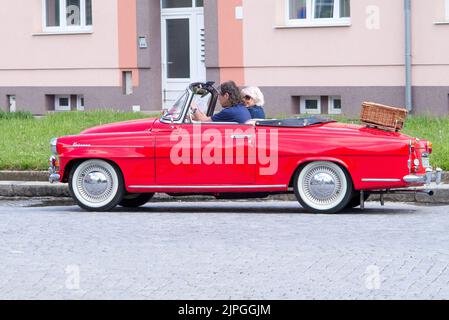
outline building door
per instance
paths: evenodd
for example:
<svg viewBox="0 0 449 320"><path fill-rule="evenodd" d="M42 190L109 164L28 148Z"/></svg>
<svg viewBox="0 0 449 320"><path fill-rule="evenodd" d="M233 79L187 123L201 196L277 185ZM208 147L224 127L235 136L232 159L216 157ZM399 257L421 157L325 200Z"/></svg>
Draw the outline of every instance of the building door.
<svg viewBox="0 0 449 320"><path fill-rule="evenodd" d="M16 106L16 96L14 95L10 95L8 96L9 108L9 112L15 112L17 111Z"/></svg>
<svg viewBox="0 0 449 320"><path fill-rule="evenodd" d="M164 108L169 108L183 92L189 83L206 80L205 54L204 45L204 13L202 0L162 0L161 6L162 56L162 82Z"/></svg>

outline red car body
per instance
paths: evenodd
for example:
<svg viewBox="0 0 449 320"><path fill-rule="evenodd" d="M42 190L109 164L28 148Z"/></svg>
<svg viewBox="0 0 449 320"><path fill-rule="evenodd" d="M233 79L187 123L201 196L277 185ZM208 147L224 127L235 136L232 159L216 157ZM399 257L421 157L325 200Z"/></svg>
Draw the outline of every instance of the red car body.
<svg viewBox="0 0 449 320"><path fill-rule="evenodd" d="M357 196L360 191L386 190L424 185L429 155L432 151L430 143L396 132L390 132L364 126L331 122L327 122L301 127L270 126L250 124L228 124L204 123L200 124L169 121L152 118L105 125L86 130L78 135L59 138L55 144L60 168L53 168L53 179L57 178L62 183L70 182L70 174L79 163L93 159L104 160L114 165L122 174L125 194L166 193L193 194L191 193L214 194L288 193L294 189L295 175L308 164L316 162L337 164L347 173L352 184L352 197ZM270 153L269 147L262 143L273 129L277 133L277 171L273 174L260 174L267 166L256 161L206 164L194 157L202 154L210 141L201 137L210 128L220 133L224 140L236 132L245 132L244 139L236 139L232 145L223 143L221 152L223 159L229 148L245 147L245 159L254 155L251 151ZM178 137L184 135L200 143L191 143L189 156L191 161L187 164L172 163L171 154L173 149L180 140L173 140L173 134ZM433 172L432 181L436 179Z"/></svg>

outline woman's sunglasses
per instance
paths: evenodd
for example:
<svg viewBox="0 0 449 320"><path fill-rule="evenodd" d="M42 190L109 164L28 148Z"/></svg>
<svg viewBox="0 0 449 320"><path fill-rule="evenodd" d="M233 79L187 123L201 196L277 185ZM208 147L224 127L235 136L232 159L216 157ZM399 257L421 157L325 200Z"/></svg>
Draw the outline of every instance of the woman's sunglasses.
<svg viewBox="0 0 449 320"><path fill-rule="evenodd" d="M242 98L245 100L251 100L252 98L253 97L247 95Z"/></svg>

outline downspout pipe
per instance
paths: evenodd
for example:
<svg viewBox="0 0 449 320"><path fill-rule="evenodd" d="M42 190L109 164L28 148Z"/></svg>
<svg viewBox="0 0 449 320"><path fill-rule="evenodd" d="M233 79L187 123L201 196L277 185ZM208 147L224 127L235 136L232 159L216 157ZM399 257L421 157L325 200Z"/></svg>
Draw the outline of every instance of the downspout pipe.
<svg viewBox="0 0 449 320"><path fill-rule="evenodd" d="M411 0L404 0L404 5L405 27L405 56L406 84L405 93L406 107L409 112L413 111L412 88L412 68L411 64L412 60L411 51Z"/></svg>

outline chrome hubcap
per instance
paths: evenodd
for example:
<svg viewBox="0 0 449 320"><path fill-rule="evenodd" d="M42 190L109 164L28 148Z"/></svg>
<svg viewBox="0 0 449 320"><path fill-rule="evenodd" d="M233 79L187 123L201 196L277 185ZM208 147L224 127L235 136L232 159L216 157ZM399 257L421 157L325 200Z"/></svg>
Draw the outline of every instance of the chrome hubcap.
<svg viewBox="0 0 449 320"><path fill-rule="evenodd" d="M113 180L112 176L110 172L104 168L100 166L95 165L93 166L89 166L83 169L80 173L77 180L77 188L81 196L86 200L92 203L99 203L104 201L110 197L113 191Z"/></svg>
<svg viewBox="0 0 449 320"><path fill-rule="evenodd" d="M303 189L306 196L310 201L319 205L328 205L333 203L341 196L342 188L342 183L341 179L339 175L333 168L326 166L318 166L309 171L304 177L303 182Z"/></svg>
<svg viewBox="0 0 449 320"><path fill-rule="evenodd" d="M334 178L330 174L326 173L318 173L312 177L309 184L311 193L315 198L320 199L326 199L330 197L335 191L336 184Z"/></svg>
<svg viewBox="0 0 449 320"><path fill-rule="evenodd" d="M85 176L83 180L84 188L86 191L88 193L95 196L98 196L104 193L107 189L108 185L108 181L106 177L103 173L99 172L91 172Z"/></svg>

